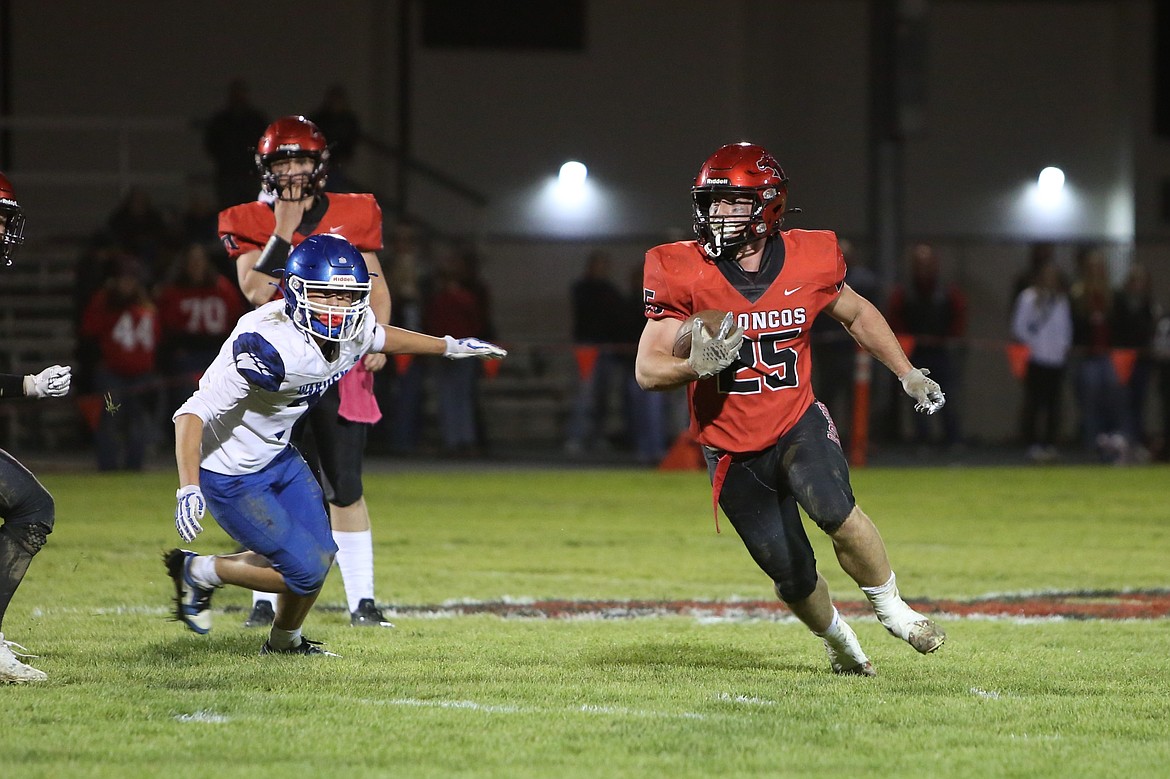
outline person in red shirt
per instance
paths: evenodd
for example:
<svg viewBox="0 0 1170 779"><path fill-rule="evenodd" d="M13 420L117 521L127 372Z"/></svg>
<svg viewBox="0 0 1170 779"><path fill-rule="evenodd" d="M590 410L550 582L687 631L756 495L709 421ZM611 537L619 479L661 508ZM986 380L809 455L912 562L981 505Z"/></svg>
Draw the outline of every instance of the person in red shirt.
<svg viewBox="0 0 1170 779"><path fill-rule="evenodd" d="M291 247L316 234L334 234L345 238L361 252L371 276L370 308L379 324L389 324L392 303L377 252L383 248L381 210L372 194L325 192L331 149L317 126L301 115L282 117L268 126L257 143L256 163L261 175L262 199L227 208L219 214L219 233L230 257L236 264L240 288L250 303L257 306L272 300ZM362 485L362 462L369 426L381 417L373 392L373 374L386 366L386 355L371 353L324 394L292 435L319 477L329 510L337 555L353 626L392 627L376 607L371 523ZM264 627L271 624L276 609L270 593L256 593L246 627Z"/></svg>
<svg viewBox="0 0 1170 779"><path fill-rule="evenodd" d="M897 375L919 411L934 413L946 402L939 386L910 363L881 313L845 283L846 266L836 237L831 231L781 230L787 197L787 179L773 156L761 146L741 142L722 147L704 163L692 187L694 227L699 240L660 245L647 251L644 273L647 321L639 343L635 369L638 383L647 390L669 390L686 384L692 412L692 424L707 459L714 496L759 566L773 581L778 596L812 632L823 639L834 673L871 676L876 673L854 634L834 607L801 520L798 505L832 540L838 561L866 594L886 630L925 654L940 648L946 633L900 598L884 544L873 522L857 505L850 485L848 465L829 412L815 397L811 381L809 330L821 311L841 323L853 338ZM689 357L673 355L681 320L708 308L728 312L714 334L695 319Z"/></svg>
<svg viewBox="0 0 1170 779"><path fill-rule="evenodd" d="M123 255L114 261L111 276L89 301L82 318L81 337L97 342L100 358L95 370L94 389L106 398L106 411L101 416L94 436L99 470L142 470L151 432L151 407L156 396L157 379L155 375L156 355L161 333L160 318L144 284L145 267L136 257Z"/></svg>
<svg viewBox="0 0 1170 779"><path fill-rule="evenodd" d="M168 407L175 408L196 390L199 377L217 354L221 344L246 308L241 294L231 282L215 269L205 245L191 242L174 262L167 279L158 290L155 296L161 319L164 366L167 375Z"/></svg>

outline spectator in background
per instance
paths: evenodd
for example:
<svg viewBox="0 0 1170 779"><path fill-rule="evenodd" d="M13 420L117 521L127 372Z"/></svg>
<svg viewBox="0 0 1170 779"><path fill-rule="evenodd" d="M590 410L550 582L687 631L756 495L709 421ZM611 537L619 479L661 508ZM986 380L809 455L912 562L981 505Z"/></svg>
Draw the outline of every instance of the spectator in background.
<svg viewBox="0 0 1170 779"><path fill-rule="evenodd" d="M1014 314L1015 304L1024 290L1032 286L1048 264L1056 262L1056 245L1048 241L1040 241L1032 244L1029 249L1029 258L1027 268L1014 278L1011 298L1012 306L1012 314Z"/></svg>
<svg viewBox="0 0 1170 779"><path fill-rule="evenodd" d="M171 244L171 230L164 215L155 205L148 192L140 187L132 187L108 219L108 227L110 234L121 249L143 260L147 265L147 285L152 284L163 275L166 253Z"/></svg>
<svg viewBox="0 0 1170 779"><path fill-rule="evenodd" d="M1161 430L1156 451L1157 458L1162 461L1170 460L1170 313L1163 313L1156 323L1152 349L1157 368L1158 386L1160 398Z"/></svg>
<svg viewBox="0 0 1170 779"><path fill-rule="evenodd" d="M913 337L913 346L907 355L913 364L929 369L931 378L947 388L951 400L940 410L945 445L951 448L961 445L961 428L957 409L960 404L957 397L960 384L960 354L967 331L967 302L965 294L955 284L942 284L939 258L933 246L927 243L918 243L911 249L910 282L896 286L891 295L889 305L889 322L896 335ZM920 443L931 443L930 415L915 415L916 434Z"/></svg>
<svg viewBox="0 0 1170 779"><path fill-rule="evenodd" d="M424 277L427 263L418 226L408 218L402 218L394 227L391 234L387 281L393 303L390 324L407 329L419 330L423 328ZM386 421L389 426L389 439L391 452L396 455L411 455L418 447L423 407L423 398L426 368L423 362L411 358L400 372L396 363L390 363L396 374L392 389L393 400L385 403L380 395L379 403L389 410ZM388 383L378 382L376 388L384 388Z"/></svg>
<svg viewBox="0 0 1170 779"><path fill-rule="evenodd" d="M1079 274L1069 292L1073 322L1073 344L1077 359L1075 390L1080 408L1080 422L1083 445L1088 451L1095 451L1103 461L1118 463L1127 460L1129 444L1124 434L1124 394L1109 354L1114 346L1113 319L1114 294L1111 288L1104 252L1098 247L1084 247L1078 251L1077 265Z"/></svg>
<svg viewBox="0 0 1170 779"><path fill-rule="evenodd" d="M1056 444L1059 439L1063 382L1072 336L1072 321L1069 302L1062 277L1053 258L1049 256L1040 267L1033 267L1032 283L1018 294L1015 302L1011 328L1013 338L1029 348L1025 380L1025 398L1021 416L1022 436L1029 458L1034 462L1049 462L1057 458Z"/></svg>
<svg viewBox="0 0 1170 779"><path fill-rule="evenodd" d="M244 300L234 284L218 272L212 263L205 243L190 243L172 265L167 278L160 287L156 295L162 330L163 359L161 367L166 376L166 408L172 411L196 390L199 377L215 357L221 345L245 310Z"/></svg>
<svg viewBox="0 0 1170 779"><path fill-rule="evenodd" d="M584 274L571 287L572 336L576 346L597 348L596 359L587 375L581 376L575 403L571 415L565 449L568 454L580 454L595 444L604 446L610 397L614 384L620 381L624 368L613 348L621 339L618 313L624 309L624 296L612 279L612 257L608 251L597 249L588 256Z"/></svg>
<svg viewBox="0 0 1170 779"><path fill-rule="evenodd" d="M350 177L351 165L358 143L362 136L360 120L350 105L348 93L344 86L335 83L326 91L321 105L308 116L331 142L331 170L327 185L327 192L353 192L356 188Z"/></svg>
<svg viewBox="0 0 1170 779"><path fill-rule="evenodd" d="M828 407L847 451L849 437L852 431L854 375L858 351L857 343L842 326L829 316L815 318L811 328L811 344L813 359L813 385L818 399ZM877 275L858 258L851 241L839 237L838 243L847 266L846 283L860 295L868 300L877 300L878 286Z"/></svg>
<svg viewBox="0 0 1170 779"><path fill-rule="evenodd" d="M469 361L445 361L435 365L439 410L439 419L443 451L447 456L462 457L476 456L479 444L476 426L476 403L478 387L478 365ZM468 284L467 256L457 252L440 267L433 292L424 309L424 328L437 328L436 332L445 332L456 338L481 337L489 328L484 317L484 307L481 298Z"/></svg>
<svg viewBox="0 0 1170 779"><path fill-rule="evenodd" d="M122 469L137 471L143 468L146 451L154 432L150 427L154 422L156 357L161 328L158 313L148 294L144 280L145 269L140 261L126 254L116 261L112 276L87 304L82 321L81 336L97 346L100 356L95 370L94 390L105 397L106 408L100 417L95 439L98 468L103 471Z"/></svg>
<svg viewBox="0 0 1170 779"><path fill-rule="evenodd" d="M624 382L625 423L630 445L638 462L645 465L654 465L660 462L666 454L667 445L666 422L668 394L643 390L636 380L635 363L638 343L645 325L645 290L643 282L643 266L639 264L632 267L628 279L628 287L622 307L618 313L618 332L615 347L615 361L620 365Z"/></svg>
<svg viewBox="0 0 1170 779"><path fill-rule="evenodd" d="M1124 398L1124 432L1131 447L1131 455L1136 461L1148 460L1148 454L1145 412L1149 384L1154 371L1153 342L1156 324L1161 315L1161 306L1154 300L1149 272L1145 266L1136 262L1130 265L1123 287L1115 293L1113 303L1114 347L1137 350L1137 356L1128 383L1123 384L1121 391Z"/></svg>
<svg viewBox="0 0 1170 779"><path fill-rule="evenodd" d="M254 156L257 138L263 134L268 124L267 116L251 103L248 82L238 78L229 83L227 104L207 121L204 131L204 148L213 161L216 198L220 209L242 202L256 199L259 189L256 180L256 165Z"/></svg>

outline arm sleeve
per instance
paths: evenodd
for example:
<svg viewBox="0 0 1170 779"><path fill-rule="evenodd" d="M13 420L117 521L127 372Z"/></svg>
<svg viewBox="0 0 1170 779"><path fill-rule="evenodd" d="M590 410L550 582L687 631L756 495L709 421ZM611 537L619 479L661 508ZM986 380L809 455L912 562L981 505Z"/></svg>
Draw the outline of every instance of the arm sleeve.
<svg viewBox="0 0 1170 779"><path fill-rule="evenodd" d="M0 397L6 398L13 397L24 397L24 386L23 388L24 377L20 375L0 374Z"/></svg>

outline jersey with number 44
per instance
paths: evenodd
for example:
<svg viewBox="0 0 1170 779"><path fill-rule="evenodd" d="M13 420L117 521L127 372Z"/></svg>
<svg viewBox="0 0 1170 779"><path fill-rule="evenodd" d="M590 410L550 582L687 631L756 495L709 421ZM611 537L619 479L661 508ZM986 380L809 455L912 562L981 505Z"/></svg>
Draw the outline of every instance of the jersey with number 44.
<svg viewBox="0 0 1170 779"><path fill-rule="evenodd" d="M217 473L231 475L253 473L263 468L287 447L293 424L335 383L347 373L365 353L380 350L385 342L385 330L376 324L373 315L367 311L358 337L339 344L335 360L326 359L316 341L295 325L286 313L283 299L264 304L242 317L201 379L197 390L174 414L193 414L203 421L201 468Z"/></svg>
<svg viewBox="0 0 1170 779"><path fill-rule="evenodd" d="M696 312L710 308L732 312L745 333L737 362L716 376L687 385L696 434L701 444L732 453L756 452L770 447L799 420L815 399L811 383L810 328L817 315L837 297L843 287L846 268L835 234L827 231L788 230L768 240L759 273L746 274L732 261L710 261L694 240L656 246L647 252L644 273L647 318L682 320Z"/></svg>

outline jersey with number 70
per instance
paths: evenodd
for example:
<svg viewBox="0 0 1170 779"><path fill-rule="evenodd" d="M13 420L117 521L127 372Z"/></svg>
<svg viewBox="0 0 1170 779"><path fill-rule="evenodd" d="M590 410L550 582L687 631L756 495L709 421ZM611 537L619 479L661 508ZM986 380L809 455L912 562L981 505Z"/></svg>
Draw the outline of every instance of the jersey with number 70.
<svg viewBox="0 0 1170 779"><path fill-rule="evenodd" d="M762 451L787 432L815 400L811 381L810 328L815 317L837 297L843 287L846 268L835 234L829 231L788 230L768 240L761 269L755 274L744 273L734 261L712 262L693 240L656 246L647 252L644 273L647 318L682 320L699 310L714 309L733 312L745 333L738 361L715 377L690 383L688 390L694 430L701 444L734 453Z"/></svg>

